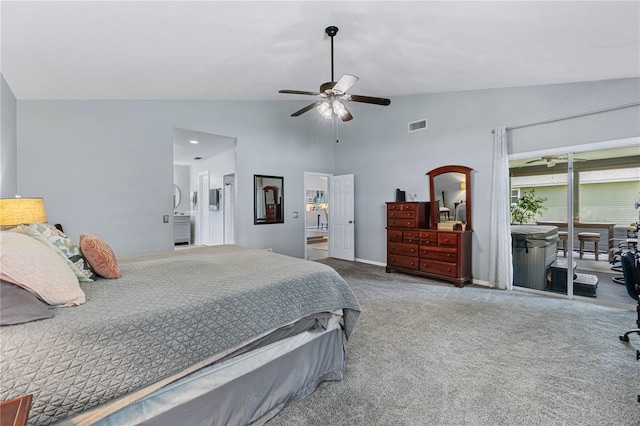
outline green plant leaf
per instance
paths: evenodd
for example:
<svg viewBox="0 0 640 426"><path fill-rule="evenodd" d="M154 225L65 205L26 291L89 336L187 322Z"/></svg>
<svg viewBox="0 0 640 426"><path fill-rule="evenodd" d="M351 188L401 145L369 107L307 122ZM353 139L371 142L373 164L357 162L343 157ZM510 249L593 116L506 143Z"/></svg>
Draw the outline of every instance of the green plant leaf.
<svg viewBox="0 0 640 426"><path fill-rule="evenodd" d="M538 214L547 209L543 204L548 199L545 197L540 197L535 195L535 189L533 189L527 193L526 191L521 194L516 203L513 203L510 208L512 219L512 223L517 223L519 224L528 223L534 219Z"/></svg>

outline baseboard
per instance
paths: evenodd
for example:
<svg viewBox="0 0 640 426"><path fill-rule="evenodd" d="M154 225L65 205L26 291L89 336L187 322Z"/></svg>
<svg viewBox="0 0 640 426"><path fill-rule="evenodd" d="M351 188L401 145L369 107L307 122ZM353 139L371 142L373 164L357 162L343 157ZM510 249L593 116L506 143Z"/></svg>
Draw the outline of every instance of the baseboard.
<svg viewBox="0 0 640 426"><path fill-rule="evenodd" d="M473 278L472 283L476 285L485 286L489 288L492 288L491 284L487 281L483 280L474 279Z"/></svg>
<svg viewBox="0 0 640 426"><path fill-rule="evenodd" d="M364 259L359 258L355 258L356 263L357 262L374 265L379 266L386 266L386 263L380 262Z"/></svg>

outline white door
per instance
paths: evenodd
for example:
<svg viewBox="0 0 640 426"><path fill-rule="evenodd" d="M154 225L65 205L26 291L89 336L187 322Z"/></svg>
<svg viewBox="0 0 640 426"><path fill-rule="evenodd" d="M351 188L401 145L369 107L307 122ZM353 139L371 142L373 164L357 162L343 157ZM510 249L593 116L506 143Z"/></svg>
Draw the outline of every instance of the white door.
<svg viewBox="0 0 640 426"><path fill-rule="evenodd" d="M330 178L329 226L329 257L353 261L355 258L354 235L354 174L334 176Z"/></svg>
<svg viewBox="0 0 640 426"><path fill-rule="evenodd" d="M209 206L209 183L210 179L208 171L198 173L198 190L199 194L197 215L196 220L196 233L198 237L197 244L206 246L210 245L210 229Z"/></svg>
<svg viewBox="0 0 640 426"><path fill-rule="evenodd" d="M225 176L223 199L224 223L224 244L235 244L234 225L234 217L235 185L233 179L234 179L233 175L229 176Z"/></svg>

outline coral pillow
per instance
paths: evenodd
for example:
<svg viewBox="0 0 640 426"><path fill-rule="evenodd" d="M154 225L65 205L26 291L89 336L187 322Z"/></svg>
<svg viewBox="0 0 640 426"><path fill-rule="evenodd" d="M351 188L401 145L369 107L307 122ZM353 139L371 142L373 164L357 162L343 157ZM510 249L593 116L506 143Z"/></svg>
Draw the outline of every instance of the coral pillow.
<svg viewBox="0 0 640 426"><path fill-rule="evenodd" d="M80 249L83 255L89 263L95 273L105 278L115 279L120 277L120 273L115 255L110 247L98 237L91 235L84 234L80 236Z"/></svg>
<svg viewBox="0 0 640 426"><path fill-rule="evenodd" d="M79 305L85 302L85 296L74 273L60 256L50 248L31 237L17 232L0 232L0 279L15 284L28 290L50 305L61 306L68 306Z"/></svg>

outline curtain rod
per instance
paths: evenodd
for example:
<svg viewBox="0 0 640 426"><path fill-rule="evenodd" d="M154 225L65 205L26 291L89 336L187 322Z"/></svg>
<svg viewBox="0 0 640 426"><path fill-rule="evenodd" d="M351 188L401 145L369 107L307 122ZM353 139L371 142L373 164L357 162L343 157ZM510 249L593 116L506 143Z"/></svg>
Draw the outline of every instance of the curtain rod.
<svg viewBox="0 0 640 426"><path fill-rule="evenodd" d="M544 124L576 118L611 111L640 105L640 101L627 104L605 108L598 110L581 113L542 121L516 126L506 127L507 130L511 130L529 127ZM490 132L495 134L495 129Z"/></svg>

